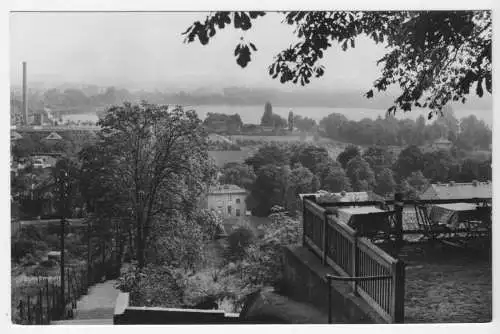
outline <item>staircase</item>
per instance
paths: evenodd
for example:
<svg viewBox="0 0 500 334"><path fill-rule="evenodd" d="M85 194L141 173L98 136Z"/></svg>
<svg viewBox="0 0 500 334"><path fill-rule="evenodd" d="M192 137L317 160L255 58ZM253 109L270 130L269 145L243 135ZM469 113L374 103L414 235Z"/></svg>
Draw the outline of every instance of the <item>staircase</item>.
<svg viewBox="0 0 500 334"><path fill-rule="evenodd" d="M112 325L115 304L119 291L114 287L115 281L111 280L96 285L90 288L89 293L81 298L77 303L77 307L74 313L74 318L70 320L58 321L50 322L54 325Z"/></svg>

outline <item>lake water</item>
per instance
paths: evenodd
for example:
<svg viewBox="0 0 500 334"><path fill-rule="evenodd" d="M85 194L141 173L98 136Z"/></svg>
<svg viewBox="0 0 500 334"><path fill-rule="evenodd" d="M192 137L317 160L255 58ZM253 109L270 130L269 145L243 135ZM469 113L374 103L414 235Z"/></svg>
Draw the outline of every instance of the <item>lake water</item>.
<svg viewBox="0 0 500 334"><path fill-rule="evenodd" d="M379 115L384 117L385 110L375 109L353 108L304 107L298 107L294 108L277 106L273 108L273 112L287 119L290 109L295 114L309 117L318 121L332 113L339 113L345 115L348 119L358 121L364 118L376 119ZM259 124L265 107L260 105L250 106L208 105L190 106L196 110L200 118L204 119L207 113L212 113L233 114L238 113L244 123ZM491 110L455 110L455 116L459 119L473 114L491 127L493 122L493 115ZM98 118L96 114L74 114L63 116L63 121L69 120L72 121L89 121L96 122ZM406 118L415 119L423 114L427 120L427 111L415 111L406 113L400 112L396 113L396 118Z"/></svg>

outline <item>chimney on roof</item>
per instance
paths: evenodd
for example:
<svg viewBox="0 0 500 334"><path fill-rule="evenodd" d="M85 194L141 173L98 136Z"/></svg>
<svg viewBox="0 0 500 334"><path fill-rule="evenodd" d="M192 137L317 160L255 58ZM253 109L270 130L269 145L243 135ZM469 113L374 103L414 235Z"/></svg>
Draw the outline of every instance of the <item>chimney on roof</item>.
<svg viewBox="0 0 500 334"><path fill-rule="evenodd" d="M454 186L455 185L455 181L450 181L449 184L450 186Z"/></svg>
<svg viewBox="0 0 500 334"><path fill-rule="evenodd" d="M478 185L478 181L477 180L473 180L472 183L473 186L477 187Z"/></svg>
<svg viewBox="0 0 500 334"><path fill-rule="evenodd" d="M23 72L23 76L22 97L22 104L23 122L25 126L28 125L28 114L27 93L27 64L26 62L22 62Z"/></svg>

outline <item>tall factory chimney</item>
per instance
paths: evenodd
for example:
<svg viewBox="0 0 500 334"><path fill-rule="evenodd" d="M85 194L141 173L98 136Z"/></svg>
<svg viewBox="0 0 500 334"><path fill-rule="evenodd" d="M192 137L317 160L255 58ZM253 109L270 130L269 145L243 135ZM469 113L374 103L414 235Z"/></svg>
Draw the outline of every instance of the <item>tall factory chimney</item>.
<svg viewBox="0 0 500 334"><path fill-rule="evenodd" d="M27 126L28 124L28 113L27 92L27 63L23 61L23 80L22 95L23 121L23 125Z"/></svg>

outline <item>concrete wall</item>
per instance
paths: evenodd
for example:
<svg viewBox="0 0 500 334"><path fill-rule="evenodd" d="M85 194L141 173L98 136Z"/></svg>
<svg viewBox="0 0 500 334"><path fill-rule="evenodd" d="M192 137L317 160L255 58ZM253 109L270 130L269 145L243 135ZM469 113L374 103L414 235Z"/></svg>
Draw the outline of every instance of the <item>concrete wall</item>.
<svg viewBox="0 0 500 334"><path fill-rule="evenodd" d="M295 300L310 303L322 311L328 312L328 285L324 276L327 274L336 274L331 267L322 265L320 259L310 251L301 246L295 246L285 248L284 267L284 273L283 292ZM352 324L365 323L384 323L384 321L366 302L352 293L348 282L332 282L332 310L333 318L336 323L348 323Z"/></svg>
<svg viewBox="0 0 500 334"><path fill-rule="evenodd" d="M144 325L158 325L201 324L235 324L239 323L239 314L230 314L223 311L213 310L176 309L172 308L148 307L133 307L129 306L129 293L120 293L117 299L113 320L113 324L118 325L133 325L137 324Z"/></svg>

